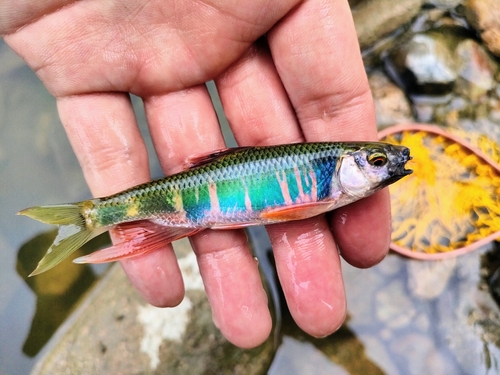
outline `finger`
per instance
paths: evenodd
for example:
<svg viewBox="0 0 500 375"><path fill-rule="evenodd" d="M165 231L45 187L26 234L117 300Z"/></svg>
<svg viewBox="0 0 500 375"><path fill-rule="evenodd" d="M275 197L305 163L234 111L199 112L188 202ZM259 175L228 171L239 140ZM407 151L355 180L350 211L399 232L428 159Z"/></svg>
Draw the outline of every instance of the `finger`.
<svg viewBox="0 0 500 375"><path fill-rule="evenodd" d="M60 98L57 100L60 116L74 150L80 162L86 179L94 196L103 196L112 194L149 180L149 172L146 148L137 126L129 97L124 94L91 94ZM165 245L165 251L160 251L130 260L123 260L121 264L135 286L150 304L160 306L171 306L179 303L184 293L182 278L171 245ZM136 275L143 275L139 279Z"/></svg>
<svg viewBox="0 0 500 375"><path fill-rule="evenodd" d="M269 335L271 328L271 319L267 303L267 297L263 288L256 263L251 255L244 231L205 231L190 238L198 258L198 262L212 310L214 322L228 339L236 345L243 347L253 347L264 341ZM149 98L145 102L145 108L154 144L164 171L168 174L179 171L182 164L188 156L224 148L224 142L212 104L205 86L198 86L188 90Z"/></svg>
<svg viewBox="0 0 500 375"><path fill-rule="evenodd" d="M338 253L330 231L324 217L297 222L268 226L267 228L273 247L278 273L291 314L299 326L307 332L316 336L323 336L330 333L339 327L345 316L345 300ZM220 97L238 143L243 144L266 144L289 143L303 141L302 135L286 93L277 74L272 60L266 48L259 46L251 50L217 81Z"/></svg>
<svg viewBox="0 0 500 375"><path fill-rule="evenodd" d="M239 145L243 146L250 145L267 145L302 142L304 138L285 90L278 75L266 44L261 41L254 45L222 75L215 80L223 106L224 112Z"/></svg>
<svg viewBox="0 0 500 375"><path fill-rule="evenodd" d="M373 103L362 62L350 11L347 1L330 1L323 0L305 2L291 13L269 33L268 39L276 67L295 110L307 141L330 140L376 140L376 129ZM368 266L382 259L388 250L390 227L388 218L390 214L388 192L383 192L355 205L348 206L333 213L332 229L342 254L354 265ZM378 214L382 220L373 220Z"/></svg>

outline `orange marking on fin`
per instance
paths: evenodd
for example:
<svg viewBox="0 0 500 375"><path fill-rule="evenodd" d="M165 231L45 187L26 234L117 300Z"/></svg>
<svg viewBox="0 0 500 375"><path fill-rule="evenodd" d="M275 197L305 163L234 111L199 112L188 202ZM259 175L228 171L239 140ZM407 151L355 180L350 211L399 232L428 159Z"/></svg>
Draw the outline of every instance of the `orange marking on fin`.
<svg viewBox="0 0 500 375"><path fill-rule="evenodd" d="M288 221L299 220L308 218L319 215L328 211L332 210L335 206L336 201L327 201L325 202L312 202L297 204L291 206L276 208L262 213L261 216L263 219L271 221Z"/></svg>
<svg viewBox="0 0 500 375"><path fill-rule="evenodd" d="M176 240L195 234L204 229L196 228L187 228L167 227L148 221L140 221L120 224L111 230L119 237L121 241L111 247L100 250L86 256L81 257L74 260L75 263L102 263L120 260L144 254L158 250L163 249L165 245Z"/></svg>

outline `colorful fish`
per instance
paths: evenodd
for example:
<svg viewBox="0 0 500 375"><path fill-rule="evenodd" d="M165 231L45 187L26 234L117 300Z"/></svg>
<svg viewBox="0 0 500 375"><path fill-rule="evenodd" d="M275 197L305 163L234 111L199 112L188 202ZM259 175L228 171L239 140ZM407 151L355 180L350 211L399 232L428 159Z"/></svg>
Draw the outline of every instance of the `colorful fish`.
<svg viewBox="0 0 500 375"><path fill-rule="evenodd" d="M220 150L204 155L188 158L185 171L167 177L131 188L115 195L76 203L34 207L23 210L18 213L46 223L59 225L59 230L56 239L31 275L42 273L53 267L92 238L113 228L121 240L113 246L76 259L76 263L99 263L127 258L159 249L166 243L194 234L205 229L229 229L309 218L326 212L368 196L412 172L404 167L410 156L410 151L406 147L377 142L347 142L343 143L307 143L262 147L244 147Z"/></svg>

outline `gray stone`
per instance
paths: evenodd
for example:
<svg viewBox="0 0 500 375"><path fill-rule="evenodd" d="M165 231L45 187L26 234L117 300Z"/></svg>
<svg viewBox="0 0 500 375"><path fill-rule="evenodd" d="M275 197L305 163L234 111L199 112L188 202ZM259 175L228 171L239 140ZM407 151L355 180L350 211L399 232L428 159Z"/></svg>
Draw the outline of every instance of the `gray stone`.
<svg viewBox="0 0 500 375"><path fill-rule="evenodd" d="M486 95L488 91L492 90L495 86L494 75L497 69L496 63L492 60L482 46L472 39L466 39L458 44L456 51L458 66L457 71L458 75L454 91L469 98L474 102Z"/></svg>
<svg viewBox="0 0 500 375"><path fill-rule="evenodd" d="M427 299L433 299L442 294L455 270L456 262L456 258L452 258L439 261L427 261L409 260L408 265L408 289L417 297Z"/></svg>
<svg viewBox="0 0 500 375"><path fill-rule="evenodd" d="M465 13L467 20L478 32L489 50L495 55L500 56L500 1L496 0L467 0L465 3Z"/></svg>
<svg viewBox="0 0 500 375"><path fill-rule="evenodd" d="M374 100L378 128L381 129L394 124L404 122L413 122L412 110L404 92L396 85L389 80L381 71L377 70L369 75L369 82Z"/></svg>
<svg viewBox="0 0 500 375"><path fill-rule="evenodd" d="M427 3L430 4L439 8L448 9L452 9L464 2L462 1L464 0L427 0Z"/></svg>
<svg viewBox="0 0 500 375"><path fill-rule="evenodd" d="M45 350L44 355L32 372L37 375L57 374L263 374L269 366L274 355L274 346L271 338L258 348L246 350L235 347L224 338L212 322L210 306L206 297L194 254L191 250L188 240L183 240L175 244L185 285L186 295L182 303L174 308L156 308L146 303L128 281L125 274L119 266L113 266L104 278L60 330Z"/></svg>
<svg viewBox="0 0 500 375"><path fill-rule="evenodd" d="M418 84L434 83L445 84L453 82L456 78L455 65L451 54L444 43L442 39L436 39L429 35L422 34L414 36L410 43L409 52L406 58L406 67L413 72L416 78Z"/></svg>
<svg viewBox="0 0 500 375"><path fill-rule="evenodd" d="M465 28L454 26L443 26L429 31L413 34L409 34L402 38L395 48L390 51L385 61L387 71L399 86L403 87L408 95L415 101L415 96L422 97L420 105L427 101L436 104L432 102L439 98L440 102L449 101L448 95L452 94L461 66L461 62L456 50L458 45L467 38ZM424 97L434 98L429 100Z"/></svg>
<svg viewBox="0 0 500 375"><path fill-rule="evenodd" d="M402 0L398 1L388 0L366 0L354 7L352 11L357 34L361 49L367 48L383 37L402 26L410 22L418 13L424 0Z"/></svg>
<svg viewBox="0 0 500 375"><path fill-rule="evenodd" d="M375 307L377 316L380 321L385 323L386 326L392 329L400 328L409 324L413 320L416 315L416 312L411 301L408 297L404 290L404 286L401 280L395 280L376 293L375 299Z"/></svg>
<svg viewBox="0 0 500 375"><path fill-rule="evenodd" d="M404 356L407 366L407 370L404 375L439 374L456 374L456 372L448 372L451 370L443 356L436 346L432 339L427 336L420 334L408 334L410 335L400 337L394 340L392 344L392 348L395 355Z"/></svg>

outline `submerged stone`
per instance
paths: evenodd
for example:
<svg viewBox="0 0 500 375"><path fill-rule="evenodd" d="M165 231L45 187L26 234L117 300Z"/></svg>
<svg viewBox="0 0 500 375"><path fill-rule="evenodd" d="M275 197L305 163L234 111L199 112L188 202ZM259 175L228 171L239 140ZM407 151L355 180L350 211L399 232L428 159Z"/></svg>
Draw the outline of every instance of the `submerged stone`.
<svg viewBox="0 0 500 375"><path fill-rule="evenodd" d="M487 94L491 90L495 87L494 75L497 69L495 62L490 58L484 48L475 41L471 39L466 39L457 46L456 51L458 66L457 71L458 75L454 92L469 97L472 101L476 101Z"/></svg>
<svg viewBox="0 0 500 375"><path fill-rule="evenodd" d="M403 90L389 80L390 79L380 71L379 70L372 72L369 76L369 83L374 100L378 129L402 122L411 122L413 119L411 108Z"/></svg>
<svg viewBox="0 0 500 375"><path fill-rule="evenodd" d="M468 22L475 28L490 51L495 55L500 56L500 2L497 0L467 0L465 3L465 14Z"/></svg>
<svg viewBox="0 0 500 375"><path fill-rule="evenodd" d="M445 33L438 31L413 34L407 41L403 41L389 54L389 58L386 60L389 71L393 73L394 77L400 85L406 88L409 93L436 95L442 95L451 92L458 74L457 70L458 64L454 54L454 49L457 43L457 36L449 32Z"/></svg>
<svg viewBox="0 0 500 375"><path fill-rule="evenodd" d="M147 304L128 281L120 266L113 266L105 277L91 293L54 338L45 350L45 354L34 369L33 374L221 374L264 374L270 366L275 350L272 337L256 349L246 350L237 348L226 340L212 322L211 311L203 286L195 258L188 241L184 240L175 244L181 270L183 274L186 292L185 300L176 308L157 308Z"/></svg>

